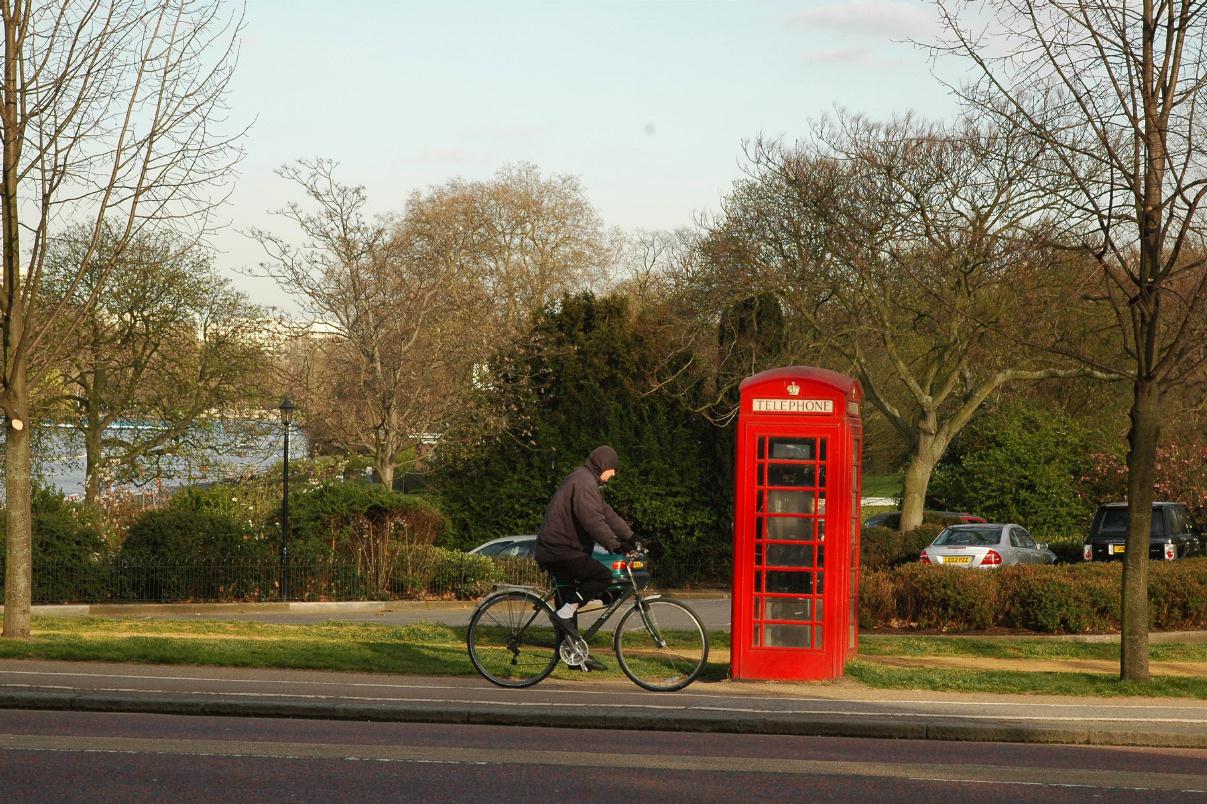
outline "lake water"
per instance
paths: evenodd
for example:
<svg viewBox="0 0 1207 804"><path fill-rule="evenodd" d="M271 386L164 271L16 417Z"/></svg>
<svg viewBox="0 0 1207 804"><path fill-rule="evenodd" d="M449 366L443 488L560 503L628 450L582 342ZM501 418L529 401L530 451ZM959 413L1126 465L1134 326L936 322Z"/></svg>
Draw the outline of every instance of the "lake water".
<svg viewBox="0 0 1207 804"><path fill-rule="evenodd" d="M266 426L262 434L245 442L202 457L163 459L157 474L148 475L146 483L120 486L131 490L157 486L168 488L194 483L214 481L249 474L259 474L280 463L283 456L284 436L281 426ZM76 430L46 425L37 433L31 450L36 474L71 498L83 496L85 483L85 458L82 440ZM290 431L290 458L301 458L307 454L307 443L303 434L295 428ZM2 494L3 475L0 471L0 494ZM5 446L0 437L0 450Z"/></svg>

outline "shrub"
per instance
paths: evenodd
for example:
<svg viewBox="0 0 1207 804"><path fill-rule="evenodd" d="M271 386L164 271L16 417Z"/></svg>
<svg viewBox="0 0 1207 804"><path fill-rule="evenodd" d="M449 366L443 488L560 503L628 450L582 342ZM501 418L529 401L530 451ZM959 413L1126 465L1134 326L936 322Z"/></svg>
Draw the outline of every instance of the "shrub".
<svg viewBox="0 0 1207 804"><path fill-rule="evenodd" d="M442 549L427 545L406 545L396 556L390 573L389 590L392 595L401 598L420 598L428 592L441 561Z"/></svg>
<svg viewBox="0 0 1207 804"><path fill-rule="evenodd" d="M351 482L329 482L305 491L292 500L291 555L308 562L349 561L354 563L376 594L387 594L396 565L408 545L432 545L444 528L444 519L435 507L420 497L390 491L380 485Z"/></svg>
<svg viewBox="0 0 1207 804"><path fill-rule="evenodd" d="M1043 633L1117 632L1120 627L1120 594L1122 566L1114 563L1085 563L1071 566L1018 566L983 572L937 566L910 565L891 570L867 572L863 577L860 599L860 623L863 628L892 627L939 628L947 630L977 630L989 627L1023 628ZM1150 568L1150 627L1157 629L1201 629L1207 626L1207 557L1180 561L1154 563Z"/></svg>
<svg viewBox="0 0 1207 804"><path fill-rule="evenodd" d="M1190 630L1203 628L1207 620L1207 557L1192 560L1172 562L1153 562L1149 571L1150 627L1163 630Z"/></svg>
<svg viewBox="0 0 1207 804"><path fill-rule="evenodd" d="M899 603L905 603L905 610L897 609L903 620L916 623L919 627L945 629L983 629L993 624L997 606L995 581L988 573L968 571L964 569L916 564L901 567L896 571L899 585Z"/></svg>
<svg viewBox="0 0 1207 804"><path fill-rule="evenodd" d="M928 505L937 508L974 511L993 522L1018 522L1034 532L1063 535L1081 534L1094 509L1082 496L1078 480L1085 471L1092 437L1089 431L1067 416L1021 404L1008 405L979 417L959 435L933 474L928 491Z"/></svg>
<svg viewBox="0 0 1207 804"><path fill-rule="evenodd" d="M875 526L863 529L861 533L861 565L866 570L878 570L916 562L921 551L932 543L936 537L944 528L943 524L925 523L918 528L901 535L891 528Z"/></svg>
<svg viewBox="0 0 1207 804"><path fill-rule="evenodd" d="M268 593L276 578L265 574L265 560L272 558L265 542L254 539L239 523L227 516L203 510L166 509L143 512L131 525L119 555L120 569L127 581L119 596L127 599L150 600L240 599L262 597Z"/></svg>
<svg viewBox="0 0 1207 804"><path fill-rule="evenodd" d="M859 624L861 628L896 627L901 623L897 612L898 597L893 574L888 572L875 570L864 572L860 577L859 600Z"/></svg>
<svg viewBox="0 0 1207 804"><path fill-rule="evenodd" d="M440 550L440 563L436 569L433 585L437 592L452 592L458 599L473 599L485 595L502 576L496 561L489 557L452 550Z"/></svg>
<svg viewBox="0 0 1207 804"><path fill-rule="evenodd" d="M67 501L59 490L36 482L32 490L31 509L31 530L33 573L32 600L39 603L61 603L92 599L101 594L112 551L103 536L100 520L94 511L81 504ZM6 538L7 518L0 515L0 587L2 589L7 549Z"/></svg>
<svg viewBox="0 0 1207 804"><path fill-rule="evenodd" d="M1117 585L1121 578L1112 578L1101 572L1084 572L1083 565L1063 567L1025 566L1003 567L998 575L1000 597L1003 602L1001 616L1004 625L1046 633L1081 633L1110 630L1119 620L1120 599Z"/></svg>
<svg viewBox="0 0 1207 804"><path fill-rule="evenodd" d="M1083 560L1083 540L1080 536L1074 537L1057 537L1046 542L1049 549L1056 555L1056 564L1080 564ZM1044 543L1044 538L1036 535L1037 542Z"/></svg>
<svg viewBox="0 0 1207 804"><path fill-rule="evenodd" d="M261 543L254 541L239 523L227 516L209 511L166 508L144 512L131 524L119 556L126 563L170 562L174 563L221 562L239 562L256 561L271 555Z"/></svg>
<svg viewBox="0 0 1207 804"><path fill-rule="evenodd" d="M245 480L215 483L204 487L194 486L186 487L170 497L165 508L174 511L202 511L228 519L237 524L249 539L262 542L273 540L279 532L279 518L281 507L281 489L278 481L274 482L269 478L261 477Z"/></svg>

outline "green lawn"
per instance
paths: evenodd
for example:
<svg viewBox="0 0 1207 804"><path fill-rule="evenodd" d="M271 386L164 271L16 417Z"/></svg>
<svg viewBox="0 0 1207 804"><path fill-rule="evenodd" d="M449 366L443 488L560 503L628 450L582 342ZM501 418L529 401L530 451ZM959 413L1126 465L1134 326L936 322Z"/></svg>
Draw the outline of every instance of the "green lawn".
<svg viewBox="0 0 1207 804"><path fill-rule="evenodd" d="M423 675L475 675L465 648L465 628L430 624L395 626L372 623L329 622L315 625L283 625L213 620L153 620L88 617L34 617L31 640L0 639L0 658L6 658L321 669ZM861 658L847 664L847 677L869 686L885 688L1093 696L1175 696L1207 699L1207 674L1195 677L1155 677L1149 684L1124 684L1113 673L1049 672L1015 669L892 667L877 662L878 657L968 657L979 660L1035 660L1118 659L1118 646L1107 643L1084 643L1042 638L992 639L865 635L861 639ZM1151 661L1207 662L1207 644L1152 644ZM729 633L710 633L713 651L701 681L722 681L728 677ZM610 634L600 633L592 640L601 659L611 667L604 677L623 678L610 651ZM559 665L554 677L571 677L577 672Z"/></svg>
<svg viewBox="0 0 1207 804"><path fill-rule="evenodd" d="M862 479L862 496L867 497L895 497L901 494L902 488L902 472L897 472L892 474L882 475L865 474Z"/></svg>
<svg viewBox="0 0 1207 804"><path fill-rule="evenodd" d="M1119 680L1116 674L1098 673L974 670L887 667L862 660L855 660L846 665L847 677L873 687L895 689L992 693L1024 693L1028 694L1109 697L1125 696L1207 698L1207 679L1201 677L1153 676L1148 683L1124 682Z"/></svg>

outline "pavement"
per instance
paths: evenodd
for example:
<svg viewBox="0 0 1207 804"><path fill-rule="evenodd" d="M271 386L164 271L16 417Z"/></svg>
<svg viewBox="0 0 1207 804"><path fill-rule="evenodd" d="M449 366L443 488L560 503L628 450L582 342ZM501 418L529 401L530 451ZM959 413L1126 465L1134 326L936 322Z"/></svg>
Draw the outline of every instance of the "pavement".
<svg viewBox="0 0 1207 804"><path fill-rule="evenodd" d="M429 677L301 670L0 660L0 708L511 725L615 728L917 739L1171 747L1207 750L1207 700L1171 698L1100 698L881 690L846 679L811 683L722 681L697 683L678 693L647 693L626 682L584 674L569 680L552 678L525 690L501 689L475 677ZM356 602L57 607L35 607L34 614L166 617L196 616L265 619L292 615L325 620L396 616L467 615L473 604ZM1154 640L1207 641L1207 633L1154 636ZM1207 674L1207 666L1185 667L1191 674ZM957 659L952 673L972 663Z"/></svg>

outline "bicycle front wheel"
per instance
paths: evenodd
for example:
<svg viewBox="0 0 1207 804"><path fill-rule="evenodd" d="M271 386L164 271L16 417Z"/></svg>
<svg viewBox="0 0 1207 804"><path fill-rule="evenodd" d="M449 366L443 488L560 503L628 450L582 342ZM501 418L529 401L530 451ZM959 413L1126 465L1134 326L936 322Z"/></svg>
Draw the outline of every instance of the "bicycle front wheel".
<svg viewBox="0 0 1207 804"><path fill-rule="evenodd" d="M634 683L650 691L675 691L685 687L697 678L706 663L709 649L707 633L698 616L684 604L672 599L653 598L638 602L622 616L614 635L614 649L621 669Z"/></svg>
<svg viewBox="0 0 1207 804"><path fill-rule="evenodd" d="M517 688L532 686L549 675L558 661L558 637L551 621L552 611L540 597L526 592L515 591L498 594L487 599L478 607L471 618L468 630L467 645L471 662L481 675L496 685Z"/></svg>

